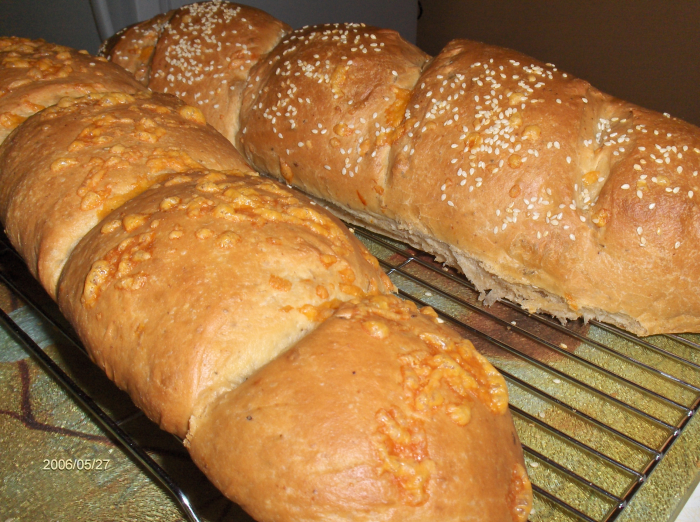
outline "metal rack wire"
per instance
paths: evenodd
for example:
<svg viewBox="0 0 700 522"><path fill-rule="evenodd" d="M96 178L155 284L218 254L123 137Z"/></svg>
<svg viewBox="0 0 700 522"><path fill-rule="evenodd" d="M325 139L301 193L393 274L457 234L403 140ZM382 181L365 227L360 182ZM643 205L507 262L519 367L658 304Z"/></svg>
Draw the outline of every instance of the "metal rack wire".
<svg viewBox="0 0 700 522"><path fill-rule="evenodd" d="M511 412L522 443L535 494L535 509L531 520L575 520L591 522L612 522L624 509L682 431L700 403L700 337L691 335L668 335L641 339L615 327L593 321L587 325L579 321L563 325L547 316L531 314L510 303L501 301L485 308L473 286L458 273L435 262L430 256L397 242L356 227L355 234L378 259L403 297L431 307L473 341L476 347L501 371L509 386ZM199 521L198 506L188 498L188 493L133 440L119 422L105 414L5 313L0 320L73 394L175 498L190 521ZM0 256L0 280L80 346L74 334L69 331L52 303L35 288L25 287L26 276L17 276L17 256L4 240Z"/></svg>

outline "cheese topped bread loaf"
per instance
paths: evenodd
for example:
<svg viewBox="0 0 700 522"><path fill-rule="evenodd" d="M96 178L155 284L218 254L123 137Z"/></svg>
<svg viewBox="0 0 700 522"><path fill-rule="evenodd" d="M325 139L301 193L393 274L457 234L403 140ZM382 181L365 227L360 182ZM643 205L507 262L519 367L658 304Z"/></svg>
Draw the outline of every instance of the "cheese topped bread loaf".
<svg viewBox="0 0 700 522"><path fill-rule="evenodd" d="M85 51L77 51L67 47L36 40L14 37L0 37L0 144L11 131L30 116L43 109L56 103L63 97L80 97L92 92L118 91L128 93L133 93L146 90L133 77L104 58L91 56Z"/></svg>
<svg viewBox="0 0 700 522"><path fill-rule="evenodd" d="M118 92L92 94L79 98L66 98L31 118L6 140L0 153L2 180L0 187L0 214L9 237L27 261L30 269L54 298L61 271L71 251L82 237L107 214L169 174L198 168L250 170L245 161L225 139L207 124L201 112L173 97L141 92L132 95ZM32 219L24 219L30 207Z"/></svg>
<svg viewBox="0 0 700 522"><path fill-rule="evenodd" d="M88 233L70 257L59 286L59 304L98 364L122 388L130 392L137 405L166 430L185 438L191 416L214 397L236 386L331 315L343 300L385 292L393 287L370 254L337 219L316 210L305 197L270 180L232 171L188 172L172 175L121 206Z"/></svg>
<svg viewBox="0 0 700 522"><path fill-rule="evenodd" d="M10 239L76 330L92 358L155 423L184 440L198 464L214 483L262 522L313 520L462 520L526 521L532 502L532 492L507 405L506 382L468 341L444 325L431 308L420 309L390 294L396 290L375 259L336 217L297 190L254 172L230 142L208 125L202 112L169 94L153 94L131 79L125 92L89 92L77 97L70 74L50 87L55 93L70 93L48 108L37 107L0 145L0 217ZM40 92L44 77L22 86L25 92ZM0 69L0 85L6 84L5 69Z"/></svg>
<svg viewBox="0 0 700 522"><path fill-rule="evenodd" d="M520 460L521 451L508 414L505 381L471 344L437 321L435 311L383 295L344 303L335 315L232 392L221 395L194 421L189 444L194 461L218 478L215 484L259 520L390 521L525 521L531 506L530 484ZM221 471L236 466L245 472L227 475ZM377 473L377 457L382 471Z"/></svg>

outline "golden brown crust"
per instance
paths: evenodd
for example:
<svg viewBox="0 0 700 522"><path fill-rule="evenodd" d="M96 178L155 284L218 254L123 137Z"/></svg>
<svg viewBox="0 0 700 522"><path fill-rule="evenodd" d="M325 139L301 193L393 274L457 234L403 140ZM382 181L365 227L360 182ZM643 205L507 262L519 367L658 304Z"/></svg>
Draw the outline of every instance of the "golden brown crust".
<svg viewBox="0 0 700 522"><path fill-rule="evenodd" d="M455 259L470 258L489 274L501 280L495 297L508 296L531 310L547 310L562 318L597 317L641 334L700 330L700 261L693 254L700 246L700 216L694 195L700 187L700 132L690 125L610 98L583 82L517 53L468 41L454 41L431 63L413 94L406 124L412 130L397 142L387 198L387 215L412 234L438 239ZM480 290L493 288L488 282Z"/></svg>
<svg viewBox="0 0 700 522"><path fill-rule="evenodd" d="M228 2L214 1L191 4L178 9L166 25L158 41L152 60L149 87L154 91L174 94L202 111L211 125L232 141L237 133L241 94L251 67L274 47L290 28L261 10Z"/></svg>
<svg viewBox="0 0 700 522"><path fill-rule="evenodd" d="M241 130L237 137L240 147L255 167L301 187L312 194L326 199L341 201L350 208L378 213L382 206L391 145L396 139L410 93L427 58L422 51L405 41L396 32L355 24L331 24L298 29L285 37L269 56L252 69L241 110Z"/></svg>
<svg viewBox="0 0 700 522"><path fill-rule="evenodd" d="M0 37L0 144L11 131L30 116L43 109L56 103L63 97L80 97L92 92L122 91L128 94L146 90L121 68L107 62L104 58L91 56L84 51L78 51L62 46L41 41L14 37Z"/></svg>
<svg viewBox="0 0 700 522"><path fill-rule="evenodd" d="M531 489L524 471L522 455L507 409L505 382L469 343L438 322L433 310L418 311L415 306L392 296L378 296L342 305L334 316L235 390L219 397L202 416L195 418L187 440L193 458L218 487L259 520L293 521L499 521L524 520L531 505Z"/></svg>
<svg viewBox="0 0 700 522"><path fill-rule="evenodd" d="M338 220L296 192L273 181L241 174L232 177L213 171L207 174L192 172L176 175L131 200L108 216L83 239L70 258L60 282L59 303L64 314L70 318L96 363L161 427L184 438L190 416L217 395L232 388L316 326L341 302L357 296L387 291L384 275L366 250Z"/></svg>
<svg viewBox="0 0 700 522"><path fill-rule="evenodd" d="M99 54L106 57L114 63L122 67L134 75L137 81L145 86L149 86L152 59L155 51L155 46L164 28L176 11L170 11L158 15L148 20L130 26L117 33L103 43Z"/></svg>
<svg viewBox="0 0 700 522"><path fill-rule="evenodd" d="M52 297L61 271L70 252L80 239L107 214L167 174L197 168L250 170L232 145L205 123L202 113L171 96L147 93L136 94L111 93L90 95L77 99L67 99L31 118L0 147L0 216L5 224L8 236Z"/></svg>

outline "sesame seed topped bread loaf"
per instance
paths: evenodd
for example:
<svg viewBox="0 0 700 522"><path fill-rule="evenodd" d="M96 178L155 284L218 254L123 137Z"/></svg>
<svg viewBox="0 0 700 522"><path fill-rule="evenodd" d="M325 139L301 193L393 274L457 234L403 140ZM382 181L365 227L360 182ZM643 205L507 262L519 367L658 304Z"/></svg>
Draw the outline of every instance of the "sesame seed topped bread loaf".
<svg viewBox="0 0 700 522"><path fill-rule="evenodd" d="M487 303L506 297L533 312L545 311L563 320L578 318L604 320L640 335L700 331L700 223L696 194L700 189L700 129L679 120L644 109L603 94L585 82L517 52L464 40L452 42L432 60L393 32L354 24L336 24L302 28L290 33L251 69L241 106L240 128L233 141L254 167L322 199L341 217L413 244L460 268L474 283ZM226 63L227 51L222 49L216 63ZM208 61L193 59L195 69ZM212 92L200 92L211 104Z"/></svg>
<svg viewBox="0 0 700 522"><path fill-rule="evenodd" d="M75 329L95 363L158 425L181 438L211 481L262 522L338 520L413 520L525 522L532 506L532 491L510 414L505 381L466 339L447 327L429 307L421 309L390 294L396 290L375 259L338 218L294 188L254 172L228 140L208 125L202 112L169 94L151 93L134 81L129 92L94 92L61 98L20 123L0 146L0 218L10 240ZM145 50L138 67L151 79ZM188 23L179 11L170 20Z"/></svg>
<svg viewBox="0 0 700 522"><path fill-rule="evenodd" d="M518 53L469 41L454 41L425 69L406 109L406 133L396 141L381 225L390 228L395 235L425 247L463 270L481 291L491 290L488 301L506 297L533 311L544 310L560 318L597 318L642 335L664 332L700 331L700 211L694 193L700 193L700 130L688 124L607 96L584 82Z"/></svg>
<svg viewBox="0 0 700 522"><path fill-rule="evenodd" d="M230 140L234 141L237 132L241 98L250 69L265 55L270 52L291 28L259 9L220 1L213 1L188 5L133 26L115 36L103 46L103 52L115 62L135 74L138 79L155 91L174 94L189 104L202 110L209 123Z"/></svg>
<svg viewBox="0 0 700 522"><path fill-rule="evenodd" d="M146 90L121 68L107 62L105 58L91 56L84 51L77 51L66 47L37 40L31 40L15 37L0 37L0 144L10 132L27 118L44 108L55 104L63 97L80 97L92 92L122 91L128 94Z"/></svg>

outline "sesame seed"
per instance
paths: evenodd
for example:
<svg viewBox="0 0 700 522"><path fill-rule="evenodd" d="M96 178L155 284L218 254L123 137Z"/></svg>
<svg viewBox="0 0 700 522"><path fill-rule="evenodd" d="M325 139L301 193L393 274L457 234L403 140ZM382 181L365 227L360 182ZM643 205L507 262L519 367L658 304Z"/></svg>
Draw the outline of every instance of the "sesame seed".
<svg viewBox="0 0 700 522"><path fill-rule="evenodd" d="M583 97L582 100L584 103L588 103L588 102L587 98Z"/></svg>
<svg viewBox="0 0 700 522"><path fill-rule="evenodd" d="M643 194L641 189L638 189L636 193L637 197L641 199L642 197L643 199Z"/></svg>
<svg viewBox="0 0 700 522"><path fill-rule="evenodd" d="M446 194L442 194L441 197L441 201L444 201L446 198Z"/></svg>
<svg viewBox="0 0 700 522"><path fill-rule="evenodd" d="M569 163L570 165L571 161L571 157L567 156L566 159L567 163Z"/></svg>
<svg viewBox="0 0 700 522"><path fill-rule="evenodd" d="M574 234L570 234L569 237L572 241L576 241L574 240L576 239Z"/></svg>
<svg viewBox="0 0 700 522"><path fill-rule="evenodd" d="M691 189L688 193L688 197L690 198L693 198L694 193Z"/></svg>
<svg viewBox="0 0 700 522"><path fill-rule="evenodd" d="M328 165L324 165L324 167L325 169L330 171L331 169L332 168Z"/></svg>
<svg viewBox="0 0 700 522"><path fill-rule="evenodd" d="M680 242L676 242L674 246L675 249L678 249L679 248L681 244Z"/></svg>
<svg viewBox="0 0 700 522"><path fill-rule="evenodd" d="M629 184L623 184L620 189L627 190L631 187L630 186Z"/></svg>
<svg viewBox="0 0 700 522"><path fill-rule="evenodd" d="M559 104L561 104L562 103L560 99L556 99L556 103Z"/></svg>
<svg viewBox="0 0 700 522"><path fill-rule="evenodd" d="M657 204L653 203L649 205L649 209L654 209L656 205Z"/></svg>
<svg viewBox="0 0 700 522"><path fill-rule="evenodd" d="M634 167L634 169L639 171L643 169L642 168L641 165L637 164L635 164Z"/></svg>

